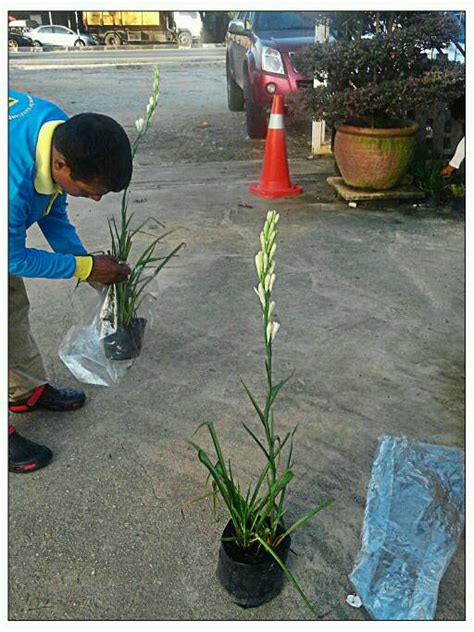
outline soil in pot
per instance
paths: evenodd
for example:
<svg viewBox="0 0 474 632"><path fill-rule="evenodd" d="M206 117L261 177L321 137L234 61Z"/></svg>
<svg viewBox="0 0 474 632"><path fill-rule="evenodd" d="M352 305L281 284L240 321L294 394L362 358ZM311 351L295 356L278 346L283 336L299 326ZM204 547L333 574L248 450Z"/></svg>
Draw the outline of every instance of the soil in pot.
<svg viewBox="0 0 474 632"><path fill-rule="evenodd" d="M217 572L217 577L230 596L233 602L243 607L257 607L277 596L282 590L284 579L284 572L273 557L261 547L257 549L257 545L245 550L240 547L234 542L221 542ZM288 535L275 551L279 558L285 563L287 558L291 543L291 539ZM232 521L229 521L224 530L222 538L231 537L235 535ZM279 526L277 534L283 533L283 528Z"/></svg>
<svg viewBox="0 0 474 632"><path fill-rule="evenodd" d="M137 358L141 351L142 343L147 320L143 318L136 318L127 326L119 325L116 332L104 338L104 345L105 355L107 359L118 361L122 361Z"/></svg>

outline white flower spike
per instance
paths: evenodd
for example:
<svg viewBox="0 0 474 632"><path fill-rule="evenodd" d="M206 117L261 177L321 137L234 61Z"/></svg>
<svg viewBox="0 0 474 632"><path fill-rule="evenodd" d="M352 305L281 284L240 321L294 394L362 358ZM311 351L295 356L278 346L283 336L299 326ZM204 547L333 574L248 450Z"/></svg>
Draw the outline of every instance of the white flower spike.
<svg viewBox="0 0 474 632"><path fill-rule="evenodd" d="M142 132L145 122L143 118L140 118L135 121L135 125L138 133Z"/></svg>

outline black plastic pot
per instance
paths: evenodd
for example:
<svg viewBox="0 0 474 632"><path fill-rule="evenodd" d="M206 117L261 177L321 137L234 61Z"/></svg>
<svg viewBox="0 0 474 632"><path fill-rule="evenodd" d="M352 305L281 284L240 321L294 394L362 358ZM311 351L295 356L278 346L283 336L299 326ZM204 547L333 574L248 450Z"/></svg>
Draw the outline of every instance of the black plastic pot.
<svg viewBox="0 0 474 632"><path fill-rule="evenodd" d="M428 207L433 208L435 208L439 206L440 200L439 196L437 193L431 192L427 192L426 195L425 199L425 203Z"/></svg>
<svg viewBox="0 0 474 632"><path fill-rule="evenodd" d="M452 207L455 212L465 212L465 197L455 197L452 202Z"/></svg>
<svg viewBox="0 0 474 632"><path fill-rule="evenodd" d="M116 331L103 339L106 358L111 360L120 361L136 358L140 354L146 322L145 318L136 318L127 326L119 325Z"/></svg>
<svg viewBox="0 0 474 632"><path fill-rule="evenodd" d="M228 592L233 602L245 608L259 606L277 596L282 590L284 579L284 572L273 557L267 552L261 552L257 559L242 561L243 556L238 553L236 545L232 542L221 542L217 572L217 576L221 584ZM287 536L279 546L275 552L282 561L286 562L291 543L291 537ZM235 535L232 522L230 520L224 530L222 537L230 537ZM277 534L283 533L283 529L279 527Z"/></svg>

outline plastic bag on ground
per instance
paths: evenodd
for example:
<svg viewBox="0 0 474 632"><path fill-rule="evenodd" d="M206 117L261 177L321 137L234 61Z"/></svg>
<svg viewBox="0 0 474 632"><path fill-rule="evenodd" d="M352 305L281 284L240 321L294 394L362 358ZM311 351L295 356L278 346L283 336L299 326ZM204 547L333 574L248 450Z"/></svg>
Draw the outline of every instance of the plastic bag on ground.
<svg viewBox="0 0 474 632"><path fill-rule="evenodd" d="M151 328L153 321L152 300L156 298L158 280L154 279L148 292L140 307L140 317L134 320L130 327L124 328L118 323L114 286L102 287L95 296L93 306L88 305L80 307L93 317L84 324L78 324L71 327L60 344L59 356L69 370L80 382L104 386L111 386L119 384L140 354L145 331ZM73 300L79 302L78 296L73 296ZM80 286L76 291L80 291Z"/></svg>
<svg viewBox="0 0 474 632"><path fill-rule="evenodd" d="M412 441L385 435L380 441L368 489L362 536L362 546L349 579L371 617L380 620L431 620L435 616L439 584L457 548L464 526L464 450Z"/></svg>

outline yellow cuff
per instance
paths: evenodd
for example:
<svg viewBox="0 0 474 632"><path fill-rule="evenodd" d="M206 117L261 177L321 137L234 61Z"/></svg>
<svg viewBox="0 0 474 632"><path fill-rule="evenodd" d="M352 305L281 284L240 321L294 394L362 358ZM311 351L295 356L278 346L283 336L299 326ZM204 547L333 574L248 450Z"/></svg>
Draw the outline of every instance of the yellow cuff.
<svg viewBox="0 0 474 632"><path fill-rule="evenodd" d="M93 256L76 256L76 269L74 275L77 278L82 281L87 279L90 275L92 271L93 263Z"/></svg>

